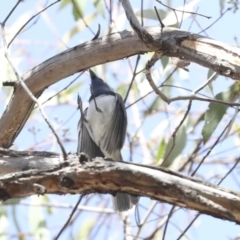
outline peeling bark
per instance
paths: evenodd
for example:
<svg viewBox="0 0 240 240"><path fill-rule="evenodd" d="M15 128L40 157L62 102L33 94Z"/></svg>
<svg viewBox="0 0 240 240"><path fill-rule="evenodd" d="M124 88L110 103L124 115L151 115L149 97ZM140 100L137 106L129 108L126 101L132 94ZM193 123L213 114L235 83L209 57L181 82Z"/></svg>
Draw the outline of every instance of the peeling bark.
<svg viewBox="0 0 240 240"><path fill-rule="evenodd" d="M185 176L182 174L161 168L123 162L119 162L97 158L91 161L81 161L76 157L71 157L68 161L64 161L60 158L56 156L48 157L44 155L41 159L40 156L16 157L0 157L0 164L1 173L0 182L0 200L7 200L13 198L19 198L29 196L36 194L72 194L107 193L114 194L119 191L146 197L195 210L215 217L231 221L240 224L240 194L236 192L230 191L213 184L206 183L198 179ZM27 162L29 162L27 170L20 171L26 167ZM8 166L4 165L8 162Z"/></svg>

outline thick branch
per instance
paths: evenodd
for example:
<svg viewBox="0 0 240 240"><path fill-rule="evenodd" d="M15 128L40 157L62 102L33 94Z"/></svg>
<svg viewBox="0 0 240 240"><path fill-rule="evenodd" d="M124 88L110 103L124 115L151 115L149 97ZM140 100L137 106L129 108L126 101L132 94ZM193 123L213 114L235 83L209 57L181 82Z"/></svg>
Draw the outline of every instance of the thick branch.
<svg viewBox="0 0 240 240"><path fill-rule="evenodd" d="M146 196L161 201L196 210L205 214L235 222L240 224L240 193L232 192L220 187L161 168L147 166L120 162L115 162L98 158L91 162L87 162L80 164L78 158L70 158L69 161L63 161L55 157L41 159L43 164L34 165L41 160L39 156L26 157L28 158L18 157L14 158L10 157L4 157L0 158L0 167L2 175L6 170L9 174L0 176L0 200L4 200L28 196L35 194L53 193L56 194L65 194L69 193L73 194L106 193L115 193L119 191L135 194L141 196ZM25 171L15 172L24 168L27 169ZM8 168L4 165L8 162ZM32 163L26 166L27 162ZM49 169L46 168L49 162Z"/></svg>
<svg viewBox="0 0 240 240"><path fill-rule="evenodd" d="M36 97L39 97L46 88L66 77L90 67L108 62L117 60L137 54L158 50L168 56L172 56L191 61L212 69L219 74L235 79L240 79L240 49L198 35L172 28L163 28L162 30L158 27L143 28L152 36L151 41L153 43L147 46L139 39L138 35L130 31L125 31L112 34L102 38L79 45L70 49L51 58L34 68L30 71L23 75L23 80ZM10 147L22 128L29 116L34 106L33 102L21 87L15 83L15 90L9 103L3 115L0 120L0 146L6 148ZM146 42L148 38L144 38ZM153 49L149 48L153 45Z"/></svg>

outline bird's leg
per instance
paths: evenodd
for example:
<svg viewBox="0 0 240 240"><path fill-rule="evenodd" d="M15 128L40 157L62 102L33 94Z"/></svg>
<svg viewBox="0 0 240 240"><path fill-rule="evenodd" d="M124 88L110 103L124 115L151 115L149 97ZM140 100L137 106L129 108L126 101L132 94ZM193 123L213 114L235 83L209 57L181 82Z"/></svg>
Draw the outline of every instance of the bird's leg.
<svg viewBox="0 0 240 240"><path fill-rule="evenodd" d="M96 104L95 96L93 92L92 85L90 85L90 89L91 93L93 96L94 103L95 105L96 111L101 112L102 112L100 108L97 107L97 102Z"/></svg>
<svg viewBox="0 0 240 240"><path fill-rule="evenodd" d="M88 122L84 115L82 105L82 101L80 96L78 95L77 101L78 105L78 108L76 109L79 109L81 114L81 117L82 121L87 122Z"/></svg>

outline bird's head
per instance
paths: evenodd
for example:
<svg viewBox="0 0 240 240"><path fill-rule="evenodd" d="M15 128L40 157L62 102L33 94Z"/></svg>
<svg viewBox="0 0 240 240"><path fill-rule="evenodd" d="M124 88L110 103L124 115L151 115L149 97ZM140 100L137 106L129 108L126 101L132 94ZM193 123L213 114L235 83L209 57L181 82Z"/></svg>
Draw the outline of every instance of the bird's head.
<svg viewBox="0 0 240 240"><path fill-rule="evenodd" d="M106 83L100 78L90 69L89 70L89 71L91 79L91 95L92 93L90 100L94 97L97 97L101 95L115 95L115 92L111 89L107 83Z"/></svg>

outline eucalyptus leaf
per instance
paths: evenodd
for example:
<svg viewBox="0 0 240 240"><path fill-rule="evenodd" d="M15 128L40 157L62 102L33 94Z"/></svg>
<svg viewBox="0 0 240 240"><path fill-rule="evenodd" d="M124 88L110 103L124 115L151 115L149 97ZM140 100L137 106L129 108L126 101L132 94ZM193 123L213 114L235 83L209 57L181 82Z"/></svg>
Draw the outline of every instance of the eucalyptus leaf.
<svg viewBox="0 0 240 240"><path fill-rule="evenodd" d="M167 66L169 62L169 57L165 56L164 55L161 59L162 64L163 68L164 70L166 66Z"/></svg>
<svg viewBox="0 0 240 240"><path fill-rule="evenodd" d="M215 74L215 72L211 69L210 68L207 75L207 79L211 78L213 75L214 73L215 75L212 81L207 85L210 91L213 96L214 96L214 90L212 84L212 82L216 80L219 75L220 74Z"/></svg>
<svg viewBox="0 0 240 240"><path fill-rule="evenodd" d="M167 14L167 16L163 19L163 23L167 26L171 26L174 25L179 24L181 20L185 20L186 19L192 15L191 13L182 12L184 8L184 11L193 12L194 12L195 5L197 5L197 3L201 0L191 0L193 1L189 1L189 3L184 6L177 7L176 9L180 11L174 11L170 10Z"/></svg>
<svg viewBox="0 0 240 240"><path fill-rule="evenodd" d="M164 139L164 137L160 142L158 148L157 154L156 157L157 163L159 163L159 160L163 158L166 148L166 143Z"/></svg>
<svg viewBox="0 0 240 240"><path fill-rule="evenodd" d="M3 204L8 205L14 205L18 204L21 200L21 198L14 198L10 199L4 202L6 203Z"/></svg>
<svg viewBox="0 0 240 240"><path fill-rule="evenodd" d="M154 100L152 102L148 108L148 109L145 110L144 113L145 116L153 113L156 111L158 111L160 106L162 102L162 99L158 96L156 96Z"/></svg>
<svg viewBox="0 0 240 240"><path fill-rule="evenodd" d="M80 18L83 18L84 14L85 7L86 3L86 0L73 0L74 2L74 4L72 6L72 11L74 18L76 21Z"/></svg>
<svg viewBox="0 0 240 240"><path fill-rule="evenodd" d="M209 107L205 114L205 122L202 131L202 135L204 143L206 143L209 139L217 127L219 123L222 119L227 110L227 106L225 105L213 102L209 104ZM226 91L218 94L217 94L215 98L222 101L229 101L231 95L231 91L229 90Z"/></svg>
<svg viewBox="0 0 240 240"><path fill-rule="evenodd" d="M105 13L104 9L105 11L104 2L101 0L93 0L93 3L95 7L98 12L99 13L103 16L101 17L105 17Z"/></svg>
<svg viewBox="0 0 240 240"><path fill-rule="evenodd" d="M28 221L30 224L31 232L35 233L39 228L46 227L45 216L44 218L43 209L40 207L30 207ZM41 197L33 196L32 198L32 202L36 203L40 203L42 202L41 199L37 199Z"/></svg>
<svg viewBox="0 0 240 240"><path fill-rule="evenodd" d="M223 12L225 5L225 0L219 0L220 11L220 15L224 14L223 13Z"/></svg>
<svg viewBox="0 0 240 240"><path fill-rule="evenodd" d="M169 142L168 142L164 156L164 161L161 167L165 167L167 168L171 166L174 162L175 159L180 155L184 148L186 144L187 139L186 128L184 125L182 125L176 134L175 138L175 142L174 143L174 139L171 137ZM167 156L167 160L165 162L165 160Z"/></svg>
<svg viewBox="0 0 240 240"><path fill-rule="evenodd" d="M159 21L155 11L154 9L147 9L143 10L143 18L145 18L153 20ZM158 13L161 19L165 18L166 14L166 12L160 9L158 9ZM136 16L141 17L141 13L142 14L140 10L136 12Z"/></svg>
<svg viewBox="0 0 240 240"><path fill-rule="evenodd" d="M77 240L77 239L86 240L90 239L89 236L95 224L95 220L92 218L88 218L81 226L81 228L80 228L77 236L76 239Z"/></svg>
<svg viewBox="0 0 240 240"><path fill-rule="evenodd" d="M71 3L71 0L62 0L60 5L60 9L62 9L67 6L67 5Z"/></svg>
<svg viewBox="0 0 240 240"><path fill-rule="evenodd" d="M83 29L86 27L84 23L82 22L84 21L78 21L76 25L68 32L64 35L63 40L63 41L67 43L73 36L77 34ZM89 26L95 18L96 16L96 14L92 14L88 16L86 16L84 17L85 23L87 23Z"/></svg>

